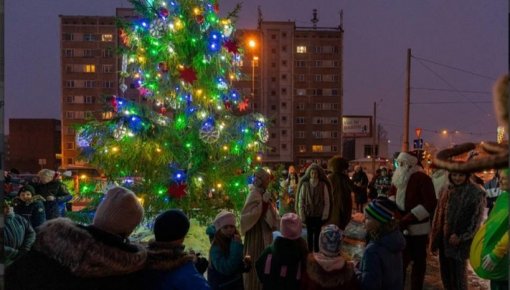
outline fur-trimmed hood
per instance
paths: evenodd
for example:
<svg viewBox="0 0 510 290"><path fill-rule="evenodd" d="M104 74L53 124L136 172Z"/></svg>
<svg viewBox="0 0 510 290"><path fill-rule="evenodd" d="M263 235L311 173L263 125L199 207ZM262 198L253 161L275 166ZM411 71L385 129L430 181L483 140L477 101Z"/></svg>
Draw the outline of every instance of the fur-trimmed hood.
<svg viewBox="0 0 510 290"><path fill-rule="evenodd" d="M128 243L121 237L100 230L91 226L81 226L76 224L70 220L65 218L58 218L48 221L40 226L33 249L54 260L63 266L69 269L72 274L79 277L103 277L128 274L142 269L145 265L147 257L147 252L142 246Z"/></svg>
<svg viewBox="0 0 510 290"><path fill-rule="evenodd" d="M354 270L352 264L346 262L342 268L330 271L324 270L321 266L316 260L313 254L309 254L307 258L307 262L306 269L308 276L311 280L319 285L324 288L333 288L345 284L350 284L354 278Z"/></svg>
<svg viewBox="0 0 510 290"><path fill-rule="evenodd" d="M194 257L184 252L184 246L176 246L170 244L172 243L151 241L149 244L147 262L147 269L171 271L193 260Z"/></svg>

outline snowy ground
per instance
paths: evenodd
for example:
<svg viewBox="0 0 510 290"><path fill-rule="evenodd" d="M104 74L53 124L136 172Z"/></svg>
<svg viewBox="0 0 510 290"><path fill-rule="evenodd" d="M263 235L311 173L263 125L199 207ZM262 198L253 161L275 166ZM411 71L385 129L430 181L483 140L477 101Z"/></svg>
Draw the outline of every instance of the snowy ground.
<svg viewBox="0 0 510 290"><path fill-rule="evenodd" d="M358 260L361 256L364 245L360 240L364 237L365 233L363 227L363 215L359 213L353 214L353 219L346 229L344 234L346 238L343 245L343 249L346 255L353 258L353 260ZM429 256L427 262L427 270L425 280L424 290L439 290L444 289L441 282L438 257L433 256ZM469 290L489 290L489 281L478 278L469 267L468 272L468 280ZM411 289L408 282L405 289Z"/></svg>

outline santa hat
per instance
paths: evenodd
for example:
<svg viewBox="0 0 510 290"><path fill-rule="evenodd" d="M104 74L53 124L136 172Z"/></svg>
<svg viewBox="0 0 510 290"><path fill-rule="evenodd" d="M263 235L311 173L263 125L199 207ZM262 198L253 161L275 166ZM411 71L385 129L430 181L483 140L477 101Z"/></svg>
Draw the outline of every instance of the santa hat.
<svg viewBox="0 0 510 290"><path fill-rule="evenodd" d="M419 159L417 154L415 151L412 151L408 152L402 152L398 155L397 160L399 162L403 162L411 166L414 166L418 164Z"/></svg>

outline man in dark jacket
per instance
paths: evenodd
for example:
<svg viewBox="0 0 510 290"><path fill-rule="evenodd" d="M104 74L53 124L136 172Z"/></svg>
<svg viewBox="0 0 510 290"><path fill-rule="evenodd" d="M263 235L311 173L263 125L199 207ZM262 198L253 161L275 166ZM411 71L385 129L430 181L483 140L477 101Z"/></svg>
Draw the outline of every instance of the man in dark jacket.
<svg viewBox="0 0 510 290"><path fill-rule="evenodd" d="M5 284L7 290L12 289L20 290L29 289L46 290L91 289L143 289L139 272L145 265L147 258L147 251L140 245L130 244L127 238L141 221L144 211L135 194L129 190L121 187L114 187L108 191L97 209L92 225L86 226L78 225L66 218L59 218L48 221L39 227L36 241L31 252L20 259L6 269Z"/></svg>
<svg viewBox="0 0 510 290"><path fill-rule="evenodd" d="M46 220L53 219L65 215L65 208L66 203L70 201L72 197L65 185L57 178L57 174L55 171L47 169L42 169L38 174L39 179L38 183L33 184L36 194L40 195L45 199L44 206L45 206Z"/></svg>
<svg viewBox="0 0 510 290"><path fill-rule="evenodd" d="M4 206L5 226L3 231L4 235L4 251L5 249L6 266L8 266L28 252L35 240L35 232L27 220L19 215L13 213L12 208L8 203L4 201Z"/></svg>

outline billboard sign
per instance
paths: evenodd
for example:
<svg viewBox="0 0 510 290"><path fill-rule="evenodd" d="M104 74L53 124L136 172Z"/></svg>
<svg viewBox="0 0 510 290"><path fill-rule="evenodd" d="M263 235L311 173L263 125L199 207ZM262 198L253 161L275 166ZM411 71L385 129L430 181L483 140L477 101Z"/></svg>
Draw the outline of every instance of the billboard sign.
<svg viewBox="0 0 510 290"><path fill-rule="evenodd" d="M372 137L372 116L343 116L342 125L342 129L343 137Z"/></svg>

